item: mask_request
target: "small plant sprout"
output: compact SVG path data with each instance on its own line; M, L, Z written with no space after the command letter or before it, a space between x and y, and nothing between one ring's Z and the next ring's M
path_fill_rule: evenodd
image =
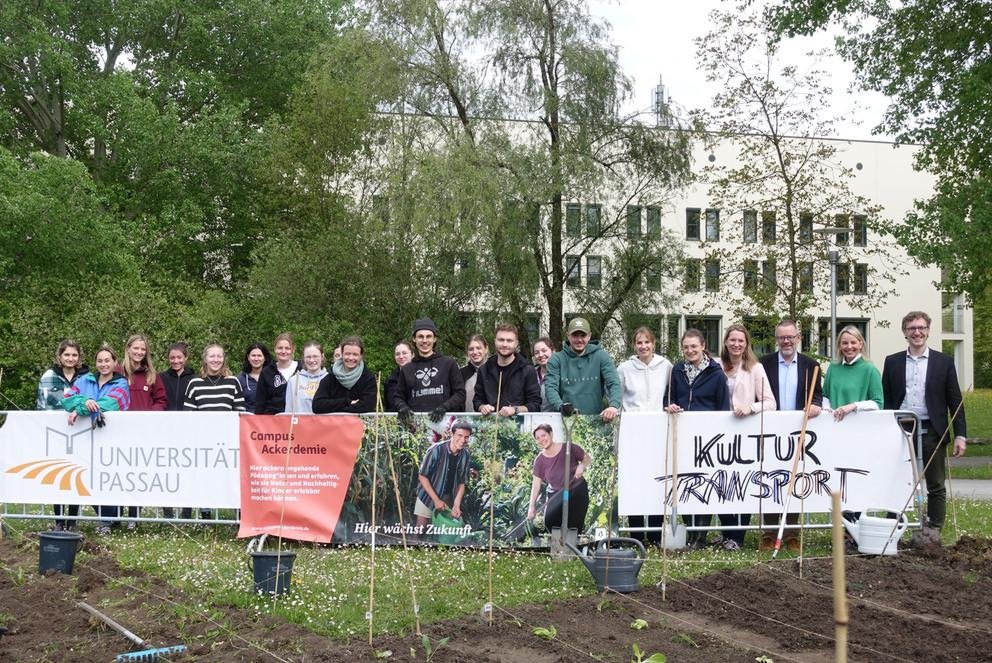
M421 634L421 645L425 653L425 660L430 663L438 652L449 643L449 637L444 637L437 641L436 645L432 644L428 634Z
M638 644L634 643L632 646L632 650L633 656L630 663L666 663L667 659L666 655L662 653L655 653L647 656L645 651L641 650Z
M532 631L534 635L540 638L548 641L552 640L556 637L557 631L555 627L552 625L546 628L540 627L535 627Z
M699 648L700 646L689 634L685 633L679 633L672 637L672 640L675 642L685 644L694 648Z
M762 655L755 658L756 663L774 663L774 659L766 655Z
M377 650L373 653L376 659L386 659L392 657L393 653L391 650Z
M630 623L630 628L636 630L643 630L648 628L648 622L643 619L639 618Z

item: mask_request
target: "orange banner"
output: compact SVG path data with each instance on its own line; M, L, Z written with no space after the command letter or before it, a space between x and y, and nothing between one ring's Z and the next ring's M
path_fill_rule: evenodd
M364 424L358 416L297 415L293 416L244 416L240 418L240 447L241 519L238 537L248 537L263 534L304 541L330 542L342 508L364 432Z

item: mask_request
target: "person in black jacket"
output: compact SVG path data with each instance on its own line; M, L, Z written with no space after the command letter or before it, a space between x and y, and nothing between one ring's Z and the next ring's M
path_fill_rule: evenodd
M436 352L437 329L431 318L422 318L415 321L413 328L413 339L418 355L401 369L394 400L400 420L407 425L412 424L412 412L429 412L431 421L440 422L448 411L460 411L465 405L465 386L456 360Z
M485 361L478 369L475 383L473 403L474 410L486 415L496 412L500 416L512 416L522 412L540 412L541 394L536 372L531 364L517 351L518 341L518 329L512 324L499 324L496 329L494 342L496 354Z
M923 311L912 311L902 318L902 329L908 344L907 350L886 356L882 377L885 410L912 410L919 418L923 436L923 458L928 493L926 514L928 527L939 530L944 524L946 504L945 472L946 447L953 431L953 456L964 456L966 449L966 423L960 388L953 360L950 356L927 347L931 318ZM949 414L954 417L949 424Z
M707 353L703 334L698 329L687 329L682 337L681 343L684 358L672 368L669 388L666 392L664 400L667 412L674 414L686 411L728 411L732 409L729 389L725 375L720 362ZM705 546L707 531L694 531L687 534L687 547L699 549ZM707 515L682 516L687 525L699 527L710 524L711 517Z
M168 360L170 368L158 374L165 389L167 402L165 411L184 411L184 398L188 384L195 376L194 371L187 366L188 356L188 346L180 341L169 346L168 351Z
M784 319L775 327L775 335L778 351L763 355L759 360L765 370L772 393L776 400L777 410L803 410L816 362L799 351L800 334L798 325L794 320ZM765 513L763 524L774 526L774 529L762 530L759 551L773 550L777 534L777 527L780 523L781 515ZM809 418L817 417L821 412L823 395L821 374L817 373L809 411ZM790 550L799 551L798 530L791 528L785 531L783 543ZM787 525L799 525L799 513L789 513L786 519Z
M395 395L401 369L412 360L414 353L414 349L412 343L406 340L399 340L394 347L394 360L397 366L387 379L383 391L383 395L384 411L391 412L396 412Z
M295 347L291 334L283 333L276 337L273 349L275 357L275 362L263 368L258 380L255 398L255 414L261 415L268 414L278 414L285 411L286 394L288 381L299 369L299 362L293 359Z
M357 336L348 336L341 343L342 358L335 361L330 372L321 380L313 399L313 412L318 414L329 413L362 413L376 411L377 391L376 379L370 370L364 365L364 347L361 338Z

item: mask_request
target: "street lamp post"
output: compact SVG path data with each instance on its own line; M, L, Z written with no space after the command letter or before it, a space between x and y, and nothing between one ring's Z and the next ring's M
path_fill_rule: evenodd
M831 337L829 343L830 353L829 351L830 359L836 358L836 349L834 345L836 341L837 333L837 267L839 260L839 252L835 247L828 251L827 255L830 266L831 291L831 323L830 327ZM837 235L845 234L851 231L847 228L833 227L826 227L812 231L815 233L823 236L826 238L834 238L834 242Z

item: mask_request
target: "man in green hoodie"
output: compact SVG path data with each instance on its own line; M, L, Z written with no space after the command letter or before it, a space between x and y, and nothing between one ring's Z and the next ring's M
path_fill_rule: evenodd
M582 414L599 414L604 422L611 422L618 414L621 401L621 385L615 365L611 358L596 342L590 341L591 327L585 318L573 318L566 328L568 340L563 349L553 355L548 362L545 386L549 409L567 414L562 408L563 403L571 404L574 410Z

